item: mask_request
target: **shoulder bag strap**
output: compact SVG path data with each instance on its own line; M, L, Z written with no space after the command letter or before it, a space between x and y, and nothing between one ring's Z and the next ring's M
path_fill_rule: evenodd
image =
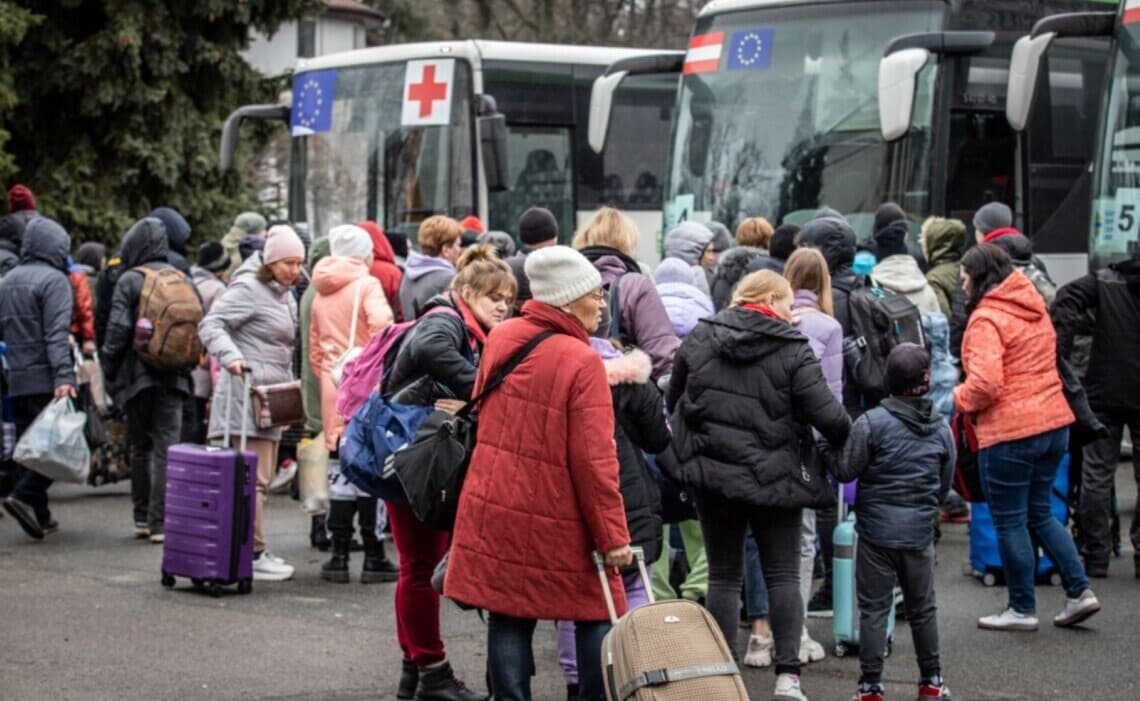
M607 302L610 312L610 337L620 343L623 343L621 324L621 316L619 287L622 279L627 273L622 273L611 282Z
M480 401L499 386L513 370L517 368L538 345L556 333L548 330L538 334L512 355L501 368L490 377L480 393L471 399L458 414L465 416L471 413Z
M355 341L357 330L358 320L360 309L363 281L363 277L356 282L349 335L348 340L348 344L345 352L357 346Z

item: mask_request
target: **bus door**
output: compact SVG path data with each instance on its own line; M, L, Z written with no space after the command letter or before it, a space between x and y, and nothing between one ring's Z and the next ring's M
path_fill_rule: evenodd
M559 224L561 243L568 243L574 231L574 199L573 186L575 169L573 159L573 136L571 127L507 123L508 179L509 190L489 194L490 218L491 227L517 234L517 222L522 213L529 207L544 207L552 212Z

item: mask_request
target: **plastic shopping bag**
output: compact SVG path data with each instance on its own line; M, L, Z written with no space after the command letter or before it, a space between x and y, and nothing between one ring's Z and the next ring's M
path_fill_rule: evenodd
M44 409L18 441L12 458L22 466L58 481L85 483L90 469L91 455L85 434L86 414L77 408L71 399L61 398L55 400Z
M298 485L302 508L307 514L314 515L327 513L329 501L329 454L324 438L324 434L320 433L313 439L303 439L297 448L298 470Z

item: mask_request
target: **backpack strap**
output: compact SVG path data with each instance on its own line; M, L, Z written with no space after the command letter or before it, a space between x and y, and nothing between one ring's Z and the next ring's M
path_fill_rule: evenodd
M610 310L610 337L622 344L622 337L620 315L620 294L619 290L620 282L628 273L622 273L610 283L609 295L607 300L607 304Z
M467 417L483 399L505 381L511 372L517 368L536 347L548 338L554 335L554 331L547 330L538 334L517 351L490 377L480 393L471 399L467 404L457 415Z

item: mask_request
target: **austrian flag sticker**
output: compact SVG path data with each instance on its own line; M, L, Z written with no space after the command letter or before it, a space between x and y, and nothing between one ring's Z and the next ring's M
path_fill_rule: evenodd
M418 126L445 125L450 124L453 80L455 59L450 59L409 61L406 68L401 126Z
M688 75L705 73L718 71L725 37L724 31L699 35L695 35L691 38L683 66L683 74Z

